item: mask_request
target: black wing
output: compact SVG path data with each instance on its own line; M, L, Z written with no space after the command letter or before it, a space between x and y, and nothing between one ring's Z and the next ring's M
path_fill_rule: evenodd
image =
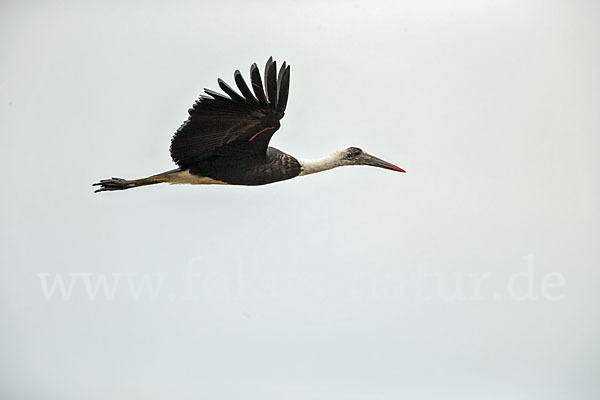
M290 67L284 62L277 75L276 63L269 57L265 70L265 90L256 64L252 65L250 70L252 91L247 85L239 71L235 71L234 78L241 95L219 78L218 83L220 87L228 96L207 89L189 111L189 117L176 132L171 142L170 152L173 161L181 167L186 168L206 158L217 155L256 155L265 153L271 137L280 126L280 120L284 115L289 91Z

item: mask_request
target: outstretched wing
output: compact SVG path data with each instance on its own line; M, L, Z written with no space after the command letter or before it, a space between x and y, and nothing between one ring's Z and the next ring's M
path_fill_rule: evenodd
M280 126L280 120L284 115L289 91L290 67L284 62L278 74L275 62L270 57L265 66L265 83L264 87L256 64L252 65L250 71L252 92L239 71L235 71L234 78L240 94L219 78L217 83L226 95L207 89L189 110L189 117L176 132L171 142L170 152L173 161L181 167L186 168L199 161L215 155L253 155L265 153L271 137Z

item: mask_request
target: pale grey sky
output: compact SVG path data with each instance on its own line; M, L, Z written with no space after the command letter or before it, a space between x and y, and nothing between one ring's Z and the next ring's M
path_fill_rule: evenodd
M597 399L600 352L598 310L600 193L598 160L600 117L600 5L594 1L519 1L109 2L104 3L11 1L0 4L0 136L3 206L0 210L0 397L14 399L199 399ZM368 167L344 168L262 187L153 186L122 192L94 194L90 184L107 176L140 177L174 168L168 153L169 140L204 87L215 88L217 76L231 83L235 68L247 75L252 61L262 66L270 55L292 65L289 109L271 145L302 158L316 158L349 146L360 147L409 171L405 175ZM73 290L64 301L57 280ZM108 294L94 287L106 278Z

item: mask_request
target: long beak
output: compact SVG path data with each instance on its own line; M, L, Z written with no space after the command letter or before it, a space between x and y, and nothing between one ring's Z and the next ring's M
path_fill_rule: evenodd
M399 167L386 161L370 155L366 155L368 156L364 162L365 165L368 165L382 168L389 169L394 171L401 172L405 173L406 171Z

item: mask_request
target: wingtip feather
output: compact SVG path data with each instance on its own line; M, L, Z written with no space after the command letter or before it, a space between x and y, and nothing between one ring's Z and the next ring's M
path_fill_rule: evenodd
M234 71L234 81L235 81L238 88L248 103L256 104L258 101L254 96L245 81L243 77L243 76L239 70Z
M251 66L250 71L252 88L258 100L262 105L266 105L267 101L260 74L257 64L254 62Z

